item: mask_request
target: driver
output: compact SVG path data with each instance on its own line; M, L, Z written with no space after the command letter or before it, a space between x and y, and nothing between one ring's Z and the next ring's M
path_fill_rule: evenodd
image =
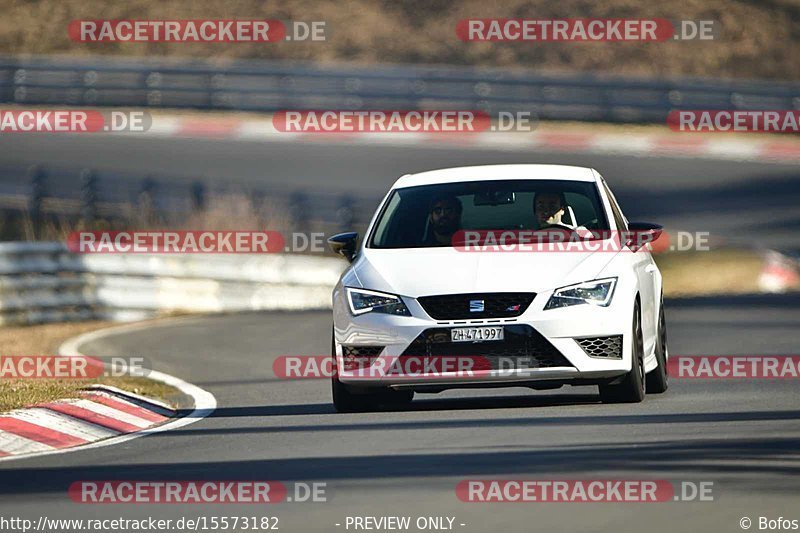
M534 211L535 217L540 229L553 225L570 226L561 220L565 212L565 202L562 194L554 192L542 192L535 195L534 200Z
M424 243L433 246L452 245L452 239L454 234L461 227L461 216L463 208L459 199L454 196L441 196L433 199L430 205L428 219L428 233Z
M540 230L552 227L559 227L571 230L583 238L590 238L592 235L586 227L582 225L573 225L577 222L568 223L562 219L566 211L567 205L566 199L563 193L557 192L540 192L535 195L533 203L534 214Z

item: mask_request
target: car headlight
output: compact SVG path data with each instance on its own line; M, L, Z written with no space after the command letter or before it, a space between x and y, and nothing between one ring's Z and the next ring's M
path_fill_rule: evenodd
M613 296L614 289L617 281L617 277L589 281L556 289L546 305L545 310L583 304L590 304L605 307L609 305Z
M370 290L346 287L346 291L350 309L353 315L359 315L371 312L382 313L403 316L412 316L400 297L395 295Z

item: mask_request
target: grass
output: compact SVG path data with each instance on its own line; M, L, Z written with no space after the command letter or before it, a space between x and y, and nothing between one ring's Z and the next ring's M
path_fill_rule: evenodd
M216 192L206 195L206 207L187 212L155 210L151 200L144 198L136 203L116 203L112 212L101 215L91 222L83 221L75 212L71 216L48 213L36 232L28 211L21 212L19 220L4 228L0 219L0 232L4 231L9 240L42 241L50 240L65 241L72 232L89 231L146 231L151 230L198 231L227 229L241 231L262 231L266 228L272 231L288 232L291 218L287 201L280 198L260 196L253 191L238 190L227 192Z
M664 297L684 297L708 295L759 293L757 279L763 267L764 260L760 253L755 251L731 249L685 252L673 252L653 255L664 279Z
M800 41L796 37L797 20L800 16L800 3L796 0L772 0L761 2L738 0L679 0L659 3L656 8L629 0L506 0L502 2L479 0L406 0L402 2L366 0L342 0L335 2L236 0L221 2L214 0L130 0L122 3L99 0L58 0L6 1L0 27L0 54L94 54L147 57L196 57L223 60L230 58L253 58L324 62L445 64L534 69L540 72L598 72L604 75L689 76L789 79L800 79ZM490 17L542 19L572 17L614 18L663 18L673 20L712 20L719 29L719 36L712 41L622 42L461 42L454 31L459 20ZM72 19L267 19L290 21L326 21L326 42L228 43L84 43L71 41L66 28Z
M0 379L0 412L61 399L76 397L80 390L91 384L103 384L159 400L180 408L191 407L182 393L170 386L142 377L102 377L95 379L78 380L56 379ZM0 344L4 355L52 355L57 353L58 347L65 339L110 325L108 322L93 321L91 322L0 327Z

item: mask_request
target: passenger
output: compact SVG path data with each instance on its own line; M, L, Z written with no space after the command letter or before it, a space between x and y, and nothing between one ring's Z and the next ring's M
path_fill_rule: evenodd
M428 231L425 239L424 244L432 246L452 245L453 235L460 229L461 223L461 216L463 208L459 199L454 196L440 196L431 201L428 217Z

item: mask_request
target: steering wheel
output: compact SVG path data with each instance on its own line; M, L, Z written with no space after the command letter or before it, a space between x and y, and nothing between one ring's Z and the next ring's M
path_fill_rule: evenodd
M554 229L558 229L570 231L570 232L575 231L575 228L566 224L560 223L555 223L553 224L548 224L543 226L538 229L541 230L547 230L552 228Z
M590 230L594 229L598 229L599 222L597 218L595 218L583 224L586 228Z

